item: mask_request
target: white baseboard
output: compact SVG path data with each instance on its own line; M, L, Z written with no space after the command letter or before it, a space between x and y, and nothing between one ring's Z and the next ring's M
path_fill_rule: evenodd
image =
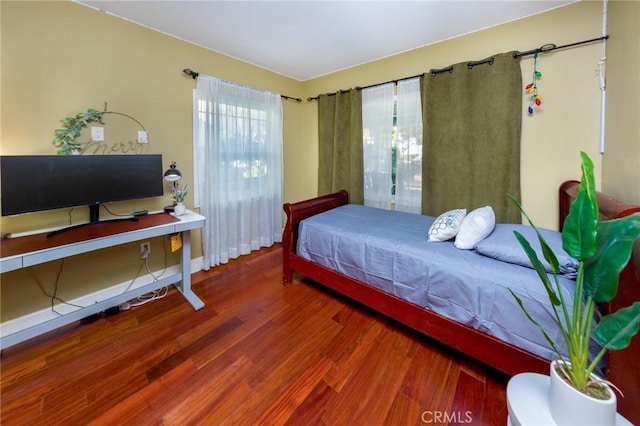
M165 276L180 273L180 265L175 265L167 268L165 271L154 271L153 276L150 274L138 277L128 289L130 281L122 283L67 301L69 304L60 303L55 306L55 310L64 316L83 309L73 305L85 307L100 303L107 300L123 294L125 291L129 292L155 282L154 276L159 279ZM23 316L0 323L0 339L46 323L52 320L60 318L60 316L53 312L49 307ZM203 258L191 259L190 269L192 274L196 272L200 271Z

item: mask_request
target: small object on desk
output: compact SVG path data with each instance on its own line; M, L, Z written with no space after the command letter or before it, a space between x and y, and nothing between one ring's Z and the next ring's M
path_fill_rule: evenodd
M148 210L139 210L141 211L136 211L131 214L135 217L146 215L148 214Z
M174 213L176 216L180 216L185 214L186 212L186 206L182 203L177 203L174 208Z

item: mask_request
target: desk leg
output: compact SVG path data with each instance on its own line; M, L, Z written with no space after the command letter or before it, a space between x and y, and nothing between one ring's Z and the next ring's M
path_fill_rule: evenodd
M191 260L190 237L190 231L186 230L181 233L182 240L181 261L181 269L182 281L173 285L180 291L185 299L192 305L195 310L197 310L203 307L205 303L191 290L191 277L190 266Z

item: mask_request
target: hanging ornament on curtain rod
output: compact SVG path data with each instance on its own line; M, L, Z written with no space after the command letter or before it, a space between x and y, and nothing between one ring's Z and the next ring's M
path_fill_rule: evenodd
M527 112L529 115L533 115L534 111L533 106L540 107L542 101L542 97L538 94L537 80L542 77L542 73L537 69L537 62L538 50L534 54L534 62L532 78L532 82L526 85L525 89L531 96Z

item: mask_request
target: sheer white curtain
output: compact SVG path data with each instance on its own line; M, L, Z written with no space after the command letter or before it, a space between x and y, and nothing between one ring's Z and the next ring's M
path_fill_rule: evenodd
M396 210L417 213L421 213L421 192L422 174L421 170L422 144L422 117L419 78L397 82L397 95L394 95L395 85L391 83L362 90L362 99L365 188L365 205L388 209L393 205Z
M280 95L251 88L200 74L194 92L194 202L207 219L202 232L204 258L202 268L206 269L273 243L281 241L282 231L283 144L282 107Z
M392 201L392 142L394 107L394 84L390 83L362 90L363 147L364 177L364 204L368 206L390 209Z
M395 140L396 148L396 171L395 204L396 210L417 213L421 213L422 165L422 120L420 86L419 78L399 81L397 85L397 104Z

